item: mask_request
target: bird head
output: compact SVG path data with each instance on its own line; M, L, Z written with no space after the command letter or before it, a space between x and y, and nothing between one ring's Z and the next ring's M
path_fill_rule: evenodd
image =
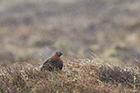
M60 51L57 51L55 55L59 57L63 55L64 54Z

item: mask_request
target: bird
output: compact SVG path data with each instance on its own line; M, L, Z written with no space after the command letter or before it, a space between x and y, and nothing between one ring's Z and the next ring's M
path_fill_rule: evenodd
M60 57L64 54L60 51L56 51L58 52L55 52L55 54L44 62L41 68L41 71L58 71L62 70L63 66L63 62Z

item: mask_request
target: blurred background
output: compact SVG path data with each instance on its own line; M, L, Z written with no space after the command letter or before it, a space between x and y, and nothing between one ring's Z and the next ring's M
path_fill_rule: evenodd
M140 11L139 13L140 7L140 0L0 0L0 63L7 63L20 62L28 60L45 60L53 52L57 50L62 50L66 56L80 56L89 57L93 56L93 54L98 56L102 58L110 59L114 62L132 63L136 63L140 62Z

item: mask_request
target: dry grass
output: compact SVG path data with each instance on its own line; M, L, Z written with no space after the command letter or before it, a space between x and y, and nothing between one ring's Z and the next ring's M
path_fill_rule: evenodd
M9 0L0 0L0 64L8 64L12 63L12 65L0 65L0 93L68 93L139 93L140 87L140 67L131 66L131 65L120 66L120 63L125 64L131 63L134 65L140 62L140 42L140 33L139 29L140 23L139 21L140 17L140 11L139 13L140 5L140 0L119 0L76 0L72 2L67 2L67 3L63 0L12 0L12 2ZM65 65L64 69L60 72L41 72L35 64L39 63L38 60L45 60L55 50L63 50L65 56L73 56L78 55L82 56L89 57L91 51L101 57L105 57L105 61L107 59L113 60L107 63L106 63L100 58L89 59L83 58L64 58ZM24 61L31 60L36 60L32 63L27 63L29 62L21 63ZM14 63L15 62L20 62L18 63Z
M98 62L97 64L96 60L89 60L77 58L73 59L74 58L64 58L65 64L65 65L64 69L60 72L42 72L36 67L35 66L28 63L19 63L11 65L1 66L0 71L0 93L139 93L140 86L138 85L140 82L140 73L139 68L129 67L130 66L125 67L109 65L110 64L105 64Z

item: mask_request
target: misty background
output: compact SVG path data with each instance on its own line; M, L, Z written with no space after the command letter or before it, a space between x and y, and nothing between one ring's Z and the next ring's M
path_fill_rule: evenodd
M7 63L20 62L29 60L40 60L40 61L44 60L50 56L54 51L59 50L63 51L65 56L82 56L89 57L97 55L97 56L112 60L112 62L136 63L140 63L140 11L139 13L140 7L140 0L0 0L0 63Z

